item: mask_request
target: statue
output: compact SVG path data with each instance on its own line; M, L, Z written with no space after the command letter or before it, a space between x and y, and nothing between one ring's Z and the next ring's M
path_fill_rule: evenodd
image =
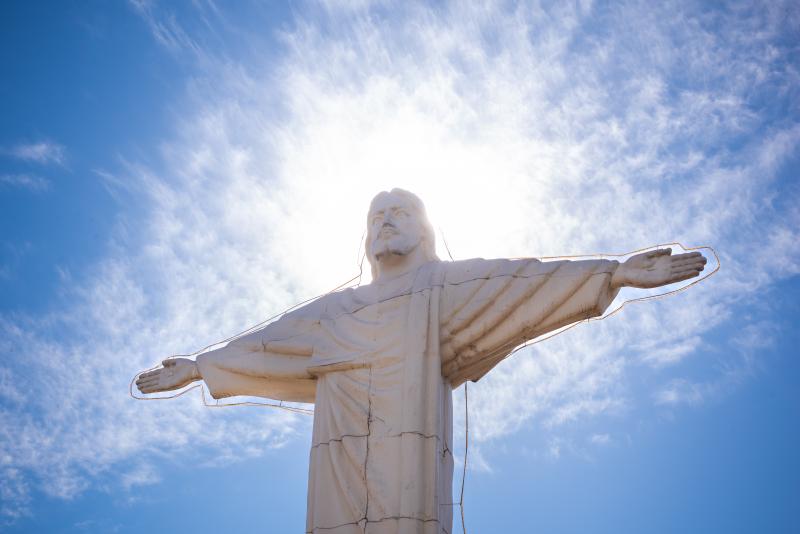
M466 381L480 379L521 343L580 320L602 315L621 287L653 288L698 276L707 261L699 252L672 255L668 248L635 255L623 263L601 260L541 262L535 259L440 261L435 254L434 234L420 199L410 192L397 189L377 194L369 207L366 249L374 280L368 285L330 293L217 350L199 355L196 360L177 358L164 361L162 368L141 375L135 383L143 394L179 389L194 381L203 380L214 398L244 395L315 404L308 487L307 532L333 534L451 533L452 523L452 390Z

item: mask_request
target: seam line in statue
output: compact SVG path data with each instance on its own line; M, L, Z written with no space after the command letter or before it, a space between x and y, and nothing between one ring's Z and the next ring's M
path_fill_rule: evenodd
M322 446L329 445L335 442L341 442L346 438L367 438L371 436L371 432L366 434L344 434L338 438L334 438L314 444L311 448L312 449ZM418 436L424 439L434 438L438 440L441 438L435 434L428 435L418 431L404 431L399 433L385 436L381 436L381 439L385 439L398 438L409 434ZM450 453L449 449L445 448L443 450L443 454Z
M373 274L371 284L362 287L360 275L326 293L293 306L240 333L184 357L171 357L134 380L142 394L170 391L203 381L171 397L199 388L205 405L206 387L215 399L240 395L275 398L279 405L243 402L228 405L263 405L302 411L283 402L315 403L314 417L310 453L306 534L447 533L453 529L453 506L460 506L461 530L466 534L464 497L470 437L468 387L464 384L464 442L460 497L453 503L455 461L448 442L453 440L453 389L468 380L476 381L521 348L559 334L586 320L610 317L629 302L648 300L659 295L626 301L604 317L622 287L657 288L699 276L708 260L699 252L672 255L672 248L636 252L622 264L605 253L580 262L561 258L474 259L448 262L440 260L435 251L435 235L419 198L403 189L379 193L370 205L359 271L366 256ZM661 296L676 293L704 280L710 275ZM226 342L231 346L207 351Z
M388 516L378 519L370 520L362 518L357 521L353 521L327 527L314 527L314 529L310 531L306 531L306 534L312 534L317 531L324 530L333 530L352 525L359 525L364 522L364 527L365 529L367 524L373 524L391 520L401 520L403 519L416 521L424 523L437 522L437 523L441 521L437 518L430 518L426 519L409 516L403 516L397 515L395 516ZM449 534L442 526L441 529L445 534Z
M519 273L531 264L527 263L520 266L517 272L506 275L497 275L494 280L503 280L503 285L494 298L499 298L507 292L517 279L530 278ZM485 285L481 285L474 289L468 298L463 299L461 305L453 309L445 319L445 323L458 316L471 301L476 298L479 293L484 290ZM487 302L482 306L474 310L471 315L462 326L450 332L451 336L465 328L475 320L492 302L487 298ZM559 271L560 267L548 273L541 273L543 279L539 284L531 286L534 293L548 280L552 277L554 272ZM523 297L532 291L530 287L522 296ZM453 283L452 286L461 285L458 283ZM484 279L489 282L490 276ZM476 280L471 280L463 283L468 283Z
M525 279L530 279L538 277L545 277L558 278L559 276L552 272L550 273L540 273L529 275L519 275L515 274L509 275L500 275L493 277L487 276L474 278L457 282L448 282L440 284L432 284L421 289L405 292L354 308L353 310L326 317L326 319L333 320L343 316L352 315L370 306L385 303L395 299L409 296L436 288L444 288L447 286L456 286L480 280L496 280L500 278ZM283 341L299 336L297 335L278 338L267 338L262 340L262 344L266 343ZM604 270L595 272L589 274L590 278L592 276L613 274L609 271Z
M367 431L366 448L364 466L364 481L366 493L366 499L364 515L361 519L368 522L369 510L369 502L370 492L368 476L369 456L370 449L369 444L369 435L371 435L372 413L372 368L369 369L369 379L367 395L368 404L367 423ZM364 531L366 534L366 522L364 523Z

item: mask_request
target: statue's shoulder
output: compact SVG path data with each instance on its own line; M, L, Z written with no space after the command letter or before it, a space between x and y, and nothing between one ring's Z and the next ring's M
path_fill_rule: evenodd
M374 299L371 297L373 290L370 284L366 284L358 286L342 289L328 293L320 297L313 302L313 308L307 313L312 314L318 318L334 318L344 314L348 314L371 303Z
M309 302L299 305L283 314L280 319L282 322L291 323L309 321L318 321L326 306L326 302L332 293L328 293L317 298Z

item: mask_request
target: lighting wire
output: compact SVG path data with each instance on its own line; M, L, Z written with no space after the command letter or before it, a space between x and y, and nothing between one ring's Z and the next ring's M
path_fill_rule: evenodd
M716 265L712 271L684 286L662 293L626 300L610 312L570 324L555 331L528 341L516 347L499 361L503 361L523 349L559 335L581 324L596 321L604 320L618 313L628 304L660 299L682 292L706 280L717 273L721 267L719 256L713 247L706 245L695 247L687 247L679 242L672 242L643 248L622 254L600 253L581 255L573 255L508 258L517 260L526 259L548 260L593 258L620 258L634 255L639 253L677 245L685 252L707 250L715 257ZM363 275L363 263L366 256L365 230L359 245L359 273L354 277L326 292L298 303L228 338L206 346L188 355L172 355L164 361L180 357L191 358L201 354L211 348L240 338L259 329L274 320L299 307L342 289L360 286ZM247 401L220 404L218 400L213 403L208 403L205 388L201 382L169 396L147 397L139 396L134 393L133 388L136 378L142 374L159 368L162 364L158 364L133 376L129 384L129 394L133 399L149 401L173 399L200 388L203 405L208 408L218 408L240 406L269 407L306 415L313 415L315 410L276 403ZM465 424L464 454L459 501L455 503L459 505L463 534L466 534L464 498L469 444L469 416L468 383L464 382ZM439 229L442 241L451 261L455 261L443 232Z

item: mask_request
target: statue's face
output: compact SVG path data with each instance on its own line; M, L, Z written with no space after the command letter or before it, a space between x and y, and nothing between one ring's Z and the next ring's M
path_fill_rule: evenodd
M422 239L422 229L413 208L403 196L390 193L384 193L377 196L372 202L368 219L371 252L375 258L379 259L386 254L407 255L413 251L420 243Z

